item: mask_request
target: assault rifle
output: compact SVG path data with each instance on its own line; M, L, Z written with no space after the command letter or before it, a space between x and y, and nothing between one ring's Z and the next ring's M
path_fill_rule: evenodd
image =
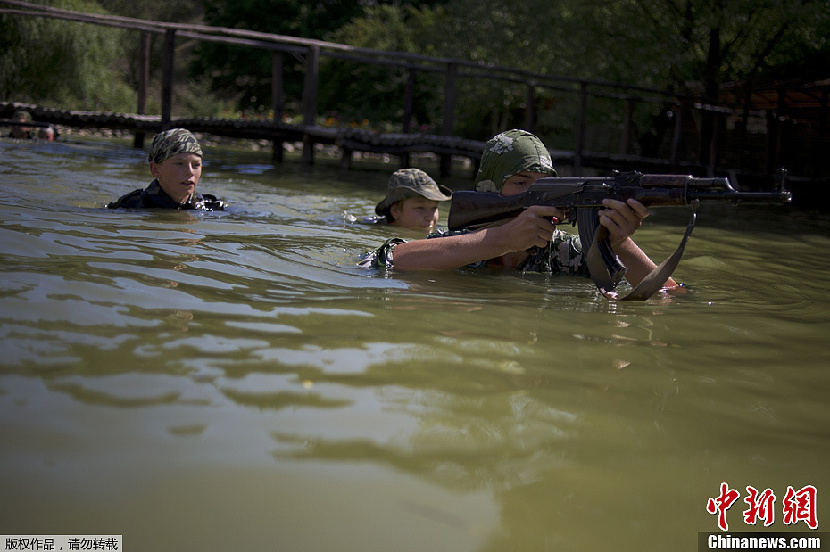
M506 197L496 193L461 191L453 193L448 222L450 230L482 227L516 216L532 205L543 205L557 207L565 213L568 222L577 226L592 278L602 293L610 299L616 299L613 289L617 286L607 270L615 263L616 257L608 244L606 229L599 225L598 210L605 208L601 202L607 198L623 201L633 198L647 207L694 205L692 219L678 250L625 299L632 300L644 300L660 289L678 263L695 223L698 203L702 201L715 201L784 204L792 202L791 192L785 189L786 170L780 169L776 177L777 190L769 192L740 192L733 187L727 178L699 178L686 175L645 174L639 172L617 173L609 177L541 177L524 193Z

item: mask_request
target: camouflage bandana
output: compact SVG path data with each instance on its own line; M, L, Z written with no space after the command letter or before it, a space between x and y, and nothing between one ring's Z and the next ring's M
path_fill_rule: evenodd
M160 163L177 154L186 153L192 153L202 157L202 150L194 135L188 130L181 128L175 128L161 132L154 138L149 157L150 162Z
M445 186L439 185L425 172L419 169L399 169L393 173L387 184L387 196L377 204L375 211L378 215L386 216L394 203L410 198L419 197L434 201L447 201L451 199L451 190Z
M23 122L32 122L33 120L31 113L29 111L21 110L16 110L12 116L12 120Z
M522 171L542 173L552 176L556 176L550 155L547 149L538 137L524 130L515 129L504 132L492 138L486 143L476 180L476 191L499 192L508 178Z

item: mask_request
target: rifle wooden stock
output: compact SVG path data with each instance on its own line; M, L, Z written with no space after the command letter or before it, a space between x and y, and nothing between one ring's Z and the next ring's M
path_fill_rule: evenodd
M576 222L578 209L601 208L603 200L608 198L623 201L634 199L649 207L689 205L697 201L719 201L781 204L791 202L791 193L784 189L785 172L780 177L780 189L772 192L738 192L726 178L700 178L684 175L641 174L637 171L608 177L548 177L537 180L525 193L504 197L497 193L486 193L471 191L453 192L447 227L451 230L481 226L518 215L522 211L533 205L543 205L557 207L565 212L570 222Z

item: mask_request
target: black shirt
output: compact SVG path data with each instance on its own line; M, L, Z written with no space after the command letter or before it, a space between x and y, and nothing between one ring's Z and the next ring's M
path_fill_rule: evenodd
M124 208L159 208L183 210L224 210L225 203L212 194L206 194L202 195L194 192L187 202L181 204L174 201L161 187L156 178L146 189L139 189L124 195L114 202L109 203L107 207L111 209Z

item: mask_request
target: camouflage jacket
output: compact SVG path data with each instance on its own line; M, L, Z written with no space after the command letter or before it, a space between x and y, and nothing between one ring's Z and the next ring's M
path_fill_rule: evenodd
M590 276L579 237L562 230L556 229L549 244L542 248L531 248L528 252L528 256L516 269L522 272L537 272L549 274ZM394 262L393 251L395 246L406 241L400 238L392 238L384 243L381 247L362 256L358 265L365 268L394 268ZM625 269L616 259L615 266L609 267L613 280L618 281L624 275ZM430 234L427 239L439 239L446 236L464 234L466 230L460 231L440 231ZM468 268L481 269L491 266L498 266L491 260L482 260L468 265Z
M154 180L146 189L139 189L124 195L114 202L109 203L107 207L111 209L122 208L159 208L185 210L224 210L225 203L212 194L201 195L194 192L188 201L183 204L176 203L162 189L157 180Z

